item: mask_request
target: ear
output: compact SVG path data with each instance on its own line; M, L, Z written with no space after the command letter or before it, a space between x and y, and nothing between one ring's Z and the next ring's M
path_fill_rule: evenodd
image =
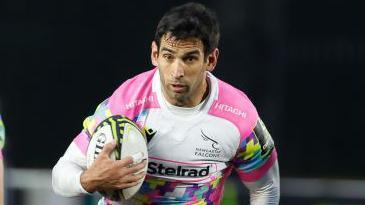
M207 71L213 71L217 63L219 55L219 50L220 49L216 48L208 55L207 60Z
M152 41L151 48L151 61L153 65L157 67L158 65L157 61L158 57L158 47L155 41Z

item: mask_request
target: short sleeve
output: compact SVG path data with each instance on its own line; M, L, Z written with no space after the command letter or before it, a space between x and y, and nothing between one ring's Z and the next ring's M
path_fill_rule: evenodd
M236 155L232 161L235 168L241 180L246 182L255 181L265 174L274 163L277 157L273 139L260 118L258 118L255 126L251 133L247 136L242 138L241 139Z

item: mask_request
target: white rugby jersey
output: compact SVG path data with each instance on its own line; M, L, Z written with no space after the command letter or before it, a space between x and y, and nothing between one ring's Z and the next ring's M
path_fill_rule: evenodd
M273 141L251 102L243 92L218 79L208 72L209 94L203 102L194 108L175 107L166 101L161 91L161 85L158 69L155 68L128 80L115 91L112 96L99 105L95 113L84 121L84 129L74 140L53 170L53 185L56 192L68 196L85 193L79 182L80 175L86 168L86 151L91 136L99 122L113 115L124 115L136 122L140 127L145 129L147 134L149 159L147 175L139 192L125 204L219 204L222 197L224 182L234 168L237 172L240 178L249 188L269 172L271 167L276 166L277 156ZM98 204L121 204L103 198ZM278 179L274 179L271 185L278 186ZM274 196L274 205L278 200L278 196Z

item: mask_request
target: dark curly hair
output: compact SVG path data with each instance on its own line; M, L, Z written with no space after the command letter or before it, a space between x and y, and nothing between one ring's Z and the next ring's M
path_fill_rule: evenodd
M178 40L193 37L197 38L201 40L204 46L204 55L206 56L218 47L219 41L220 36L219 25L216 15L213 11L207 8L202 4L190 2L180 6L174 7L167 12L161 19L158 24L155 35L154 39L159 49L160 47L161 39L164 35L169 33L173 37Z

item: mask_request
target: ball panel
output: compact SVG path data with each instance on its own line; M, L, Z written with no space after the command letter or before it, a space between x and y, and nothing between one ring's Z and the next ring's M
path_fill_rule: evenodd
M140 153L142 153L144 161L145 160L147 160L147 143L145 135L137 128L136 128L134 124L126 123L124 126L124 136L122 140L123 148L121 151L121 156L122 158L126 156L134 155ZM128 188L124 189L123 192L124 198L127 199L131 198L133 195L137 193L140 188L142 184L143 183L140 183L135 186ZM147 166L145 166L145 168L136 174L147 171Z
M147 146L147 142L145 134L134 122L127 118L119 115L115 115L108 118L103 121L96 127L95 131L92 135L88 148L87 153L87 167L88 169L98 156L105 145L106 144L114 140L116 143L116 147L112 153L111 152L110 158L114 160L118 160L127 156L134 155L138 153L142 153L143 159L148 160ZM104 191L99 192L104 196L114 201L118 201L131 198L135 194L136 194L141 187L142 183L140 183L133 187L127 188L122 190ZM147 162L145 168L141 172L147 172ZM143 178L141 182L145 179Z
M101 127L95 132L90 140L87 152L87 168L89 168L98 156L106 144L112 142L114 139L112 134L111 131L110 125L105 125ZM110 154L111 159L115 159L115 151L114 151Z

